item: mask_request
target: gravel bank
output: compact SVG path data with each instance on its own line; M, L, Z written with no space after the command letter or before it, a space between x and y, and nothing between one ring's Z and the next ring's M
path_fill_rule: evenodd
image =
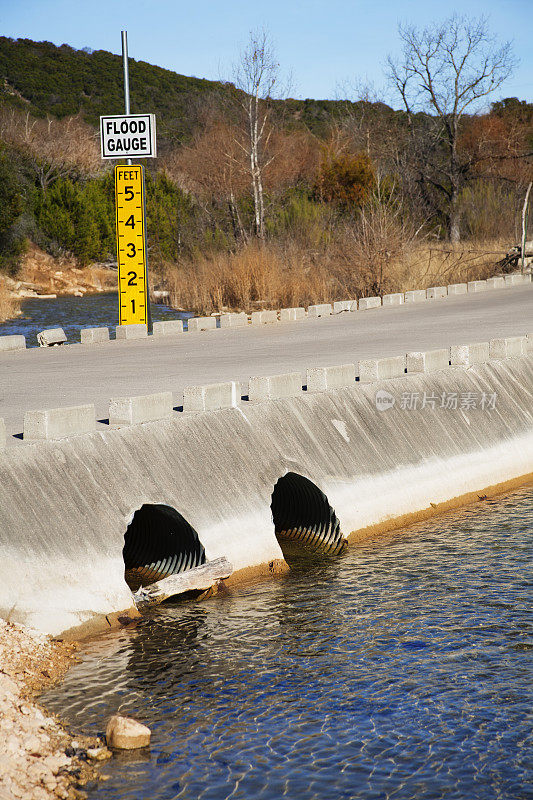
M72 800L86 796L82 788L97 777L96 763L111 754L99 739L69 735L55 717L49 715L35 703L34 697L60 678L75 659L76 644L52 640L44 635L21 626L0 620L0 800L47 800L57 798Z

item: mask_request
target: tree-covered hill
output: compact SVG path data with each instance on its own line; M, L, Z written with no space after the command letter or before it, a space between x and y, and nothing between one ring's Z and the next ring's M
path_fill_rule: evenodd
M26 39L12 39L0 36L0 56L1 100L29 110L36 116L51 114L59 118L81 112L87 122L97 126L99 116L105 114L121 114L124 107L122 65L121 57L102 50L90 52L75 49L65 44L58 47L49 42L36 42ZM207 94L219 94L229 91L222 83L184 76L144 62L130 59L131 110L156 113L162 134L187 135L191 108Z
M35 42L31 40L0 37L0 102L28 110L35 116L51 115L61 118L80 112L86 121L96 126L100 115L124 113L122 64L121 56L102 50L91 51L77 50L65 44L58 47L49 42ZM183 140L189 138L207 101L223 107L230 94L236 92L232 84L185 76L160 67L130 58L130 87L132 112L156 113L159 135L165 138ZM320 136L324 134L330 122L357 105L333 100L300 100L290 99L276 104L279 111L283 108L286 121L297 127L307 128ZM375 113L393 115L392 110L382 103L372 104Z

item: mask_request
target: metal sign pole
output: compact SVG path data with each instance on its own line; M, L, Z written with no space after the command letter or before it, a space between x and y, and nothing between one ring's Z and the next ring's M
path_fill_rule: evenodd
M124 84L125 115L130 115L130 103L129 80L128 50L127 35L127 31L121 31L122 43L122 56L123 62ZM127 164L129 165L133 164L131 158L127 158Z

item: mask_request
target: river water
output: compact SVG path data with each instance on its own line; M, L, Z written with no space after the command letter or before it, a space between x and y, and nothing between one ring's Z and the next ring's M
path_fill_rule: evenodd
M115 339L115 327L118 323L118 294L114 292L87 296L82 298L67 296L49 300L29 299L22 302L22 315L14 319L0 324L0 335L22 334L26 336L26 347L37 347L37 333L47 328L63 327L69 343L80 342L80 328L93 327L109 327L111 338ZM192 314L179 312L164 305L151 303L152 317L153 321L176 319L186 320Z
M291 572L203 601L166 604L134 626L86 642L81 663L71 669L62 683L42 698L46 706L60 714L74 730L92 735L104 731L106 719L116 711L138 718L152 728L152 749L113 757L102 769L108 780L89 787L89 798L171 800L276 799L453 800L522 800L533 797L531 762L531 674L533 643L531 628L531 589L533 489L523 489L498 500L482 503L348 549L341 557L300 561Z

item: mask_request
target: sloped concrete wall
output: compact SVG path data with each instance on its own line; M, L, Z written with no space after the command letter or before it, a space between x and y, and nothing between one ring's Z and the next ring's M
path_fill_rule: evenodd
M142 503L164 503L177 509L198 532L208 559L226 556L237 570L282 558L271 517L270 504L274 483L289 470L306 476L327 494L345 534L533 472L533 360L531 356L490 362L465 369L461 367L336 390L199 414L175 414L171 419L48 442L9 448L0 455L0 615L56 635L96 616L130 608L131 594L125 583L122 551L126 527ZM497 395L494 409L454 409L419 407L425 391L427 397L456 394ZM383 412L376 409L376 392L389 392L395 404ZM402 397L419 394L418 409L402 409Z

